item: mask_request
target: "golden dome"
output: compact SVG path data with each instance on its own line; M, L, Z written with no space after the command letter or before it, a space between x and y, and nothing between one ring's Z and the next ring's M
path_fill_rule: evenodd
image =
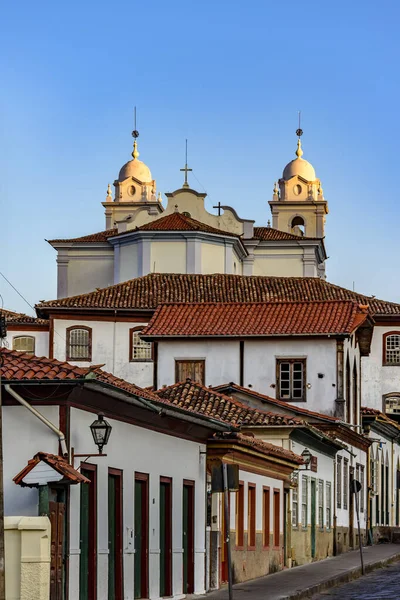
M309 182L316 180L316 174L314 169L312 165L307 161L302 158L303 152L301 146L301 142L299 137L296 152L297 158L288 163L284 169L282 177L284 180L288 180L295 176L299 176Z

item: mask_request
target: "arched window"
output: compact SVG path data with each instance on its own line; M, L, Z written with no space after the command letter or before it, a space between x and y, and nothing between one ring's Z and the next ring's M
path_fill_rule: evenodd
M386 366L392 365L393 366L400 366L400 331L392 331L383 335L383 365Z
M130 330L130 357L129 359L131 362L136 361L152 361L152 343L143 340L140 336L140 332L142 331L143 327L135 327Z
M24 352L30 355L35 355L35 337L31 336L17 336L12 339L13 350Z
M299 216L297 216L292 219L291 224L291 232L297 235L304 236L305 234L305 223L303 218Z
M68 328L67 329L67 342L66 359L76 361L91 361L92 355L92 329L84 326L73 326Z

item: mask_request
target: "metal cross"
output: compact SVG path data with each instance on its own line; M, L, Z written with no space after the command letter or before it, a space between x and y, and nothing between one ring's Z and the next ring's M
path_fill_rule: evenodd
M189 188L189 185L187 179L187 173L192 171L192 169L187 167L187 140L186 138L186 143L185 162L185 168L180 169L181 172L185 172L185 179L184 183L182 187L185 188Z
M221 209L223 208L220 202L219 200L218 205L214 206L213 207L213 208L218 210L218 216L221 216Z

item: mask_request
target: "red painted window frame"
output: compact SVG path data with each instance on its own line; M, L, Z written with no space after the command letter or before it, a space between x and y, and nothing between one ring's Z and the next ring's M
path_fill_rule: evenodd
M274 549L280 548L280 520L281 508L280 504L281 498L281 490L277 488L273 488L273 525L274 523L273 532L273 545ZM276 497L278 500L278 511L275 510L276 506Z
M263 548L270 548L270 528L271 522L270 515L271 501L270 486L263 486Z
M248 509L247 513L248 517L247 526L247 550L256 550L256 484L249 481L248 486Z
M386 343L387 337L388 337L392 335L400 335L400 330L393 330L383 334L382 339L383 344L382 347L382 366L396 367L400 367L400 363L387 363L386 360Z
M236 495L236 550L244 550L244 489L245 491L244 481L239 481L239 487L238 491Z
M142 331L146 326L147 325L143 325L139 326L136 326L129 329L129 362L152 362L154 359L154 345L155 344L151 343L151 358L147 359L139 359L133 358L133 335L135 332Z

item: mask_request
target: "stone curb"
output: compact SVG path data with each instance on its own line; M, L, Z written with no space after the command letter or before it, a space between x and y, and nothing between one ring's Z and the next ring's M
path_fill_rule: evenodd
M350 582L361 577L362 573L361 566L344 573L327 579L310 587L285 596L281 596L279 600L300 600L306 598L311 598L316 594L341 584ZM375 562L370 563L365 565L365 574L370 573L400 559L400 552L385 559Z

